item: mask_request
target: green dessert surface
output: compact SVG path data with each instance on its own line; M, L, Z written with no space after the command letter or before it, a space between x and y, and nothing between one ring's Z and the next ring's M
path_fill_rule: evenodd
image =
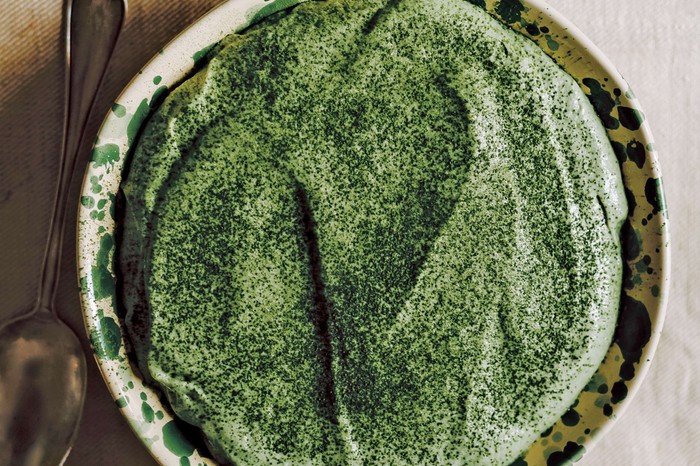
M238 464L509 464L569 408L603 359L615 328L621 283L620 227L627 213L619 168L601 123L577 83L533 43L497 22L482 10L462 0L333 0L300 4L225 39L204 68L173 91L151 117L137 144L123 188L126 204L120 259L128 326L143 376L164 390L177 416L201 428L217 460Z

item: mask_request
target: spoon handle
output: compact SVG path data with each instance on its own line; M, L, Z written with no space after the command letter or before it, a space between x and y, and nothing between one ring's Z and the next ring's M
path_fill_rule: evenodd
M126 0L65 0L65 99L63 137L57 186L39 286L36 309L53 309L53 302L59 279L61 254L70 185L87 119L121 29L126 11Z

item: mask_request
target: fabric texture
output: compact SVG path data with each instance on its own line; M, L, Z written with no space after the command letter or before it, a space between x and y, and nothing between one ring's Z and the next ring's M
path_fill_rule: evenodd
M649 0L548 0L551 5L575 23L601 49L629 81L644 108L659 150L671 220L672 248L672 276L667 318L657 354L642 388L613 427L578 464L587 465L623 465L696 464L700 455L700 382L699 340L696 336L700 326L699 299L694 293L700 270L694 266L700 258L700 244L692 240L700 223L700 158L694 152L700 145L700 133L692 127L700 118L700 88L694 82L700 70L700 13L695 0L669 0L663 4ZM1 0L0 5L0 259L0 319L6 319L30 307L34 297L57 172L61 129L63 82L61 37L63 4L61 0ZM130 0L128 19L88 128L89 140L117 95L139 69L180 31L221 0ZM102 380L92 357L88 357L89 371L87 398L81 428L67 465L151 465L156 464L122 418ZM75 269L75 212L70 213L65 243L61 286L58 297L59 314L75 329L89 352L79 305ZM76 202L89 149L84 143L71 193Z

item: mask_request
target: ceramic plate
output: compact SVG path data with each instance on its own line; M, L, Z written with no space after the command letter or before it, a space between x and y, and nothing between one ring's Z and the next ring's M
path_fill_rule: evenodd
M576 79L593 104L607 131L621 166L629 207L629 218L623 230L624 278L619 319L612 344L603 362L572 408L553 426L545 432L515 464L523 465L560 464L580 458L624 410L646 374L660 335L668 290L669 244L666 208L656 150L643 112L629 86L603 55L578 29L540 0L470 0L513 29L529 37ZM114 104L98 135L84 179L79 209L78 242L78 269L85 323L97 362L117 406L154 457L163 464L214 464L197 451L195 435L182 429L156 391L145 386L130 365L119 308L114 267L115 245L115 201L124 166L141 125L165 94L194 70L211 46L228 34L239 31L259 18L294 4L299 0L233 0L221 5L177 37L139 73Z

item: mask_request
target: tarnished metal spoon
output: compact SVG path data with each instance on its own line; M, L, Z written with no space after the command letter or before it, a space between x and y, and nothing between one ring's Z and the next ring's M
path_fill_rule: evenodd
M79 340L72 330L57 317L54 302L59 276L61 254L70 184L87 118L123 24L127 0L65 0L65 58L66 80L63 141L57 187L37 296L36 304L22 316L7 323L0 329L0 465L55 465L64 463L73 443L81 417L86 385L86 359Z

